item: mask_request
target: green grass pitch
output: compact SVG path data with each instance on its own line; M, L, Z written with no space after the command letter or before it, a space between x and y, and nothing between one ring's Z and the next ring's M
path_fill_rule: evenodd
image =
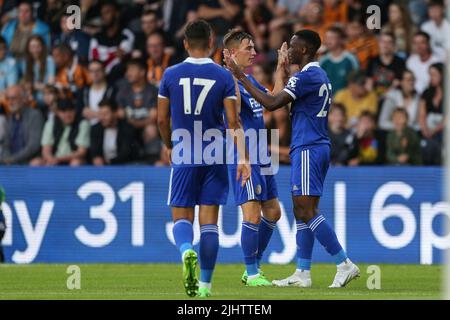
M33 264L31 265L0 265L0 299L167 299L192 299L185 295L181 280L181 265L171 264L80 264L81 276L81 290L67 290L67 280L70 275L66 273L68 265L44 264ZM216 269L213 280L213 299L332 299L440 299L442 266L404 265L379 265L381 269L381 290L368 290L366 284L369 276L366 264L359 264L361 271L361 277L342 289L328 289L327 286L331 283L335 273L335 266L327 264L315 264L312 269L313 287L309 289L268 287L264 288L247 288L239 281L243 270L243 265L219 264ZM295 267L294 265L264 265L263 269L270 280L283 278L291 274Z

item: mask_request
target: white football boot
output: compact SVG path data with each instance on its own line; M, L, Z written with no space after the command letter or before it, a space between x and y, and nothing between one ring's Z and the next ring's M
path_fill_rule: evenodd
M352 262L348 259L347 260L337 266L337 272L334 279L333 283L328 287L331 288L339 288L344 287L351 281L356 278L360 277L360 271L358 267Z
M273 280L272 283L274 286L281 287L287 287L291 286L307 288L311 287L312 285L311 275L310 271L306 270L296 270L294 274L284 279L280 280Z

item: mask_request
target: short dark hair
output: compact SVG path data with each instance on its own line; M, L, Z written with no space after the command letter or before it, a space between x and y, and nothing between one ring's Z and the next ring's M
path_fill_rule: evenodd
M102 2L101 0L100 8L103 8L105 6L112 6L115 10L120 11L120 5L114 0L103 0Z
M59 98L57 104L57 110L60 111L64 111L75 110L76 108L76 107L72 99L63 97L64 98Z
M361 118L366 117L370 119L371 121L376 122L376 118L375 114L370 111L366 110L365 110L361 112L359 118Z
M347 111L344 105L340 103L334 103L331 105L330 112L336 111L340 111L344 116L345 118L347 115Z
M321 41L320 37L318 33L312 30L306 29L298 31L297 30L294 35L305 42L307 47L308 47L309 53L311 55L315 55L320 47L321 45Z
M394 33L393 32L383 31L382 33L381 31L380 37L383 36L387 36L391 38L394 42L396 41L396 37Z
M402 107L397 107L392 111L391 115L391 119L396 113L401 113L405 115L406 119L410 118L409 117L408 112Z
M127 68L130 66L135 66L143 70L147 71L148 67L147 64L144 59L140 58L131 58L127 63Z
M74 56L74 52L70 46L69 44L65 43L61 43L53 47L53 50L57 50L61 51L61 53L65 54L69 54L70 56Z
M118 110L118 107L116 102L112 99L105 98L101 100L98 105L100 109L101 108L105 107L108 108L112 111L114 112Z
M97 58L91 60L88 62L88 66L89 65L93 63L96 63L101 65L102 69L105 69L105 65L104 62L103 62Z
M185 29L184 35L185 39L188 43L191 48L203 49L207 49L209 44L210 36L211 38L212 30L210 24L204 20L198 20L189 23Z
M419 31L415 33L414 36L414 37L418 36L422 36L426 38L428 43L429 43L431 39L430 35L426 32L422 31Z
M335 25L330 27L325 31L330 32L332 32L338 35L340 39L344 39L346 38L346 34L343 29L339 26L337 25Z
M144 11L143 12L141 16L152 15L154 15L158 17L158 15L156 11L151 9L148 9Z
M428 5L428 9L429 8L433 6L439 6L443 8L444 8L445 4L444 6L444 1L442 0L430 0Z
M166 40L165 36L162 31L157 30L152 32L147 36L146 40L148 40L150 37L155 36L159 36L162 40L163 46L167 45L166 44Z
M244 39L248 39L249 41L253 40L253 37L249 34L241 30L237 29L231 29L224 37L223 41L223 45L225 48L229 48L230 46L234 46L241 43Z

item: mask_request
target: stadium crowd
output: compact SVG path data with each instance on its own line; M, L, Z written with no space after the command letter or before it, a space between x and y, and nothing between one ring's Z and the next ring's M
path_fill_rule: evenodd
M333 86L333 104L329 117L329 129L332 145L332 164L337 165L441 165L444 121L443 106L443 80L446 51L450 49L450 24L445 18L445 3L441 0L390 1L328 0L121 0L114 1L86 0L75 1L55 0L32 1L0 0L0 164L61 165L79 165L138 164L169 165L156 125L156 108L159 83L166 68L186 58L182 40L184 27L188 22L201 18L210 22L214 28L216 44L210 58L222 65L222 39L229 29L240 28L252 34L258 54L250 71L264 87L272 89L278 49L297 30L307 28L319 32L323 42L318 61L328 74ZM289 111L288 107L263 115L267 127L280 129L280 161L289 164L290 125ZM374 4L381 8L381 28L370 30L366 25L368 6ZM66 7L75 3L80 7L81 29L73 28L74 18Z

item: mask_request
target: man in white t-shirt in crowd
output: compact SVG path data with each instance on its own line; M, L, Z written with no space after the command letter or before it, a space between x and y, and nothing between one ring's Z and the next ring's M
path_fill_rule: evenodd
M134 158L136 147L134 139L135 135L134 128L124 120L118 118L117 111L118 108L114 100L108 100L104 99L99 104L99 110L100 122L93 126L91 130L91 143L90 154L94 165L99 166L110 164L123 164L132 161Z
M114 94L113 87L110 87L107 82L105 69L102 62L94 59L89 63L88 68L88 72L92 83L90 86L86 86L83 90L83 93L79 96L82 101L78 102L81 103L81 107L83 110L83 117L88 120L89 120L91 125L94 125L98 123L100 118L99 109L99 104L101 100L106 99L112 99Z
M428 6L428 13L429 19L421 25L421 30L429 34L431 39L431 46L434 52L443 60L445 59L446 55L446 50L450 50L450 24L445 18L445 8L443 0L431 0Z
M416 83L415 86L416 90L420 95L428 87L429 83L429 68L433 63L444 62L441 58L433 52L430 42L430 35L423 31L419 31L414 35L413 42L413 52L407 60L406 64L407 68L413 72L416 79Z

